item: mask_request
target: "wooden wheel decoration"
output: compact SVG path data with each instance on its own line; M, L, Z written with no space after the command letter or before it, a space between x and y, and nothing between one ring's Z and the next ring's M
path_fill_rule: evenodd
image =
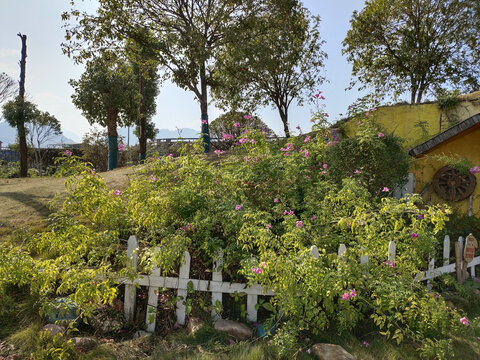
M432 181L435 192L442 198L448 201L457 201L464 200L472 194L476 185L476 180L475 176L469 173L466 175L462 174L456 170L448 166L445 166L436 173Z

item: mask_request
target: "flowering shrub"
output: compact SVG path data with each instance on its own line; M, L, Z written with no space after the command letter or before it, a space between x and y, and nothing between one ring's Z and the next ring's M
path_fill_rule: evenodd
M179 264L180 255L188 249L210 267L217 251L222 247L225 255L223 271L232 281L246 279L275 291L269 307L282 325L274 340L286 350L295 349L298 332L306 330L315 333L328 329L339 332L351 330L361 321L372 321L383 334L400 342L407 338L422 342L428 338L442 339L450 331L461 331L460 315L446 307L442 297L433 297L415 277L420 269L426 268L428 256L438 242L435 235L444 225L448 210L441 206L423 206L421 198L413 196L401 200L371 197L385 187L393 187L393 182L380 183L382 176L377 176L374 183L367 180L370 173L387 166L373 161L387 161L388 157L372 157L370 169L358 163L350 167L352 175L357 167L363 179L348 175L340 179L340 170L332 159L332 135L319 123L317 137L296 137L279 146L269 144L261 130L249 130L242 133L230 156L208 161L200 144L185 147L178 157L170 156L149 158L131 179L126 189L107 189L105 183L91 168L74 156L64 156L63 174L70 174L66 186L69 194L62 207L52 218L51 231L26 239L23 247L5 243L0 250L0 294L6 283L21 285L30 284L31 291L40 295L46 305L54 295L69 296L88 314L98 303L111 303L117 295L116 278L127 275L124 240L133 233L139 237L140 269L146 272L155 263L167 274ZM372 135L355 139L363 149L387 149L389 136ZM392 239L397 243L397 255L394 262L388 260L388 244ZM336 254L341 242L349 248L342 258ZM359 263L360 254L369 254L369 266ZM310 254L312 244L319 248L318 259ZM154 255L154 247L162 250ZM342 148L342 141L335 146Z

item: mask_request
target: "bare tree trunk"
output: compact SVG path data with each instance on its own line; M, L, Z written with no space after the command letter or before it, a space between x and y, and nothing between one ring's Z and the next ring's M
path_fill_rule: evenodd
M146 107L146 99L145 82L145 78L142 71L140 69L139 84L139 91L142 97L140 107L139 135L139 161L142 162L146 159L146 146L147 142L146 133L147 112Z
M203 64L200 69L201 95L200 104L201 112L202 128L201 126L202 132L203 144L205 153L209 153L210 149L210 136L208 120L208 99L207 86L206 75L205 64Z
M20 67L19 95L21 101L22 111L20 116L17 122L17 128L19 140L20 154L20 177L27 177L28 173L28 167L27 162L28 152L26 138L25 124L23 104L24 100L25 90L25 76L27 51L26 44L27 36L20 33L16 34L21 38L22 44Z

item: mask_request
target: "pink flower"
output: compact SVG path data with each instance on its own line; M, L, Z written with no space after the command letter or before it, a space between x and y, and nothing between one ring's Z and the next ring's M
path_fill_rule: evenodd
M73 153L69 150L67 150L63 153L67 156L71 156L72 154Z
M287 152L283 154L285 155L283 156L287 156L291 155Z
M316 214L315 216L314 214L311 219L314 220L317 218Z
M263 273L261 272L264 271L260 268L252 268L252 272L256 273L257 274Z
M235 208L236 211L238 211L242 209L242 205L236 205Z
M343 294L342 299L343 300L349 300L350 298L350 294L347 292Z
M230 345L234 344L235 341L233 339L229 339L229 343Z
M384 187L382 190L382 192L389 192L389 188L388 187Z
M234 139L234 136L231 134L223 134L222 138L221 140L223 141L229 139Z
M267 266L266 263L267 262L262 262L260 265L261 268L265 268Z
M239 143L244 143L248 140L247 139L246 137L242 137L244 138L239 139Z
M328 113L324 113L324 115L323 113L324 117L327 117L328 119L329 115Z
M384 265L390 266L392 268L396 267L394 266L396 265L392 262L388 260L387 259L384 263L386 264Z
M224 150L216 150L213 152L219 156L222 154L226 153L226 151Z
M463 317L459 320L463 325L468 326L470 325L469 321L465 318L467 317Z
M309 155L309 151L307 150L305 150L304 155L306 157L310 156Z
M357 125L361 125L362 123L362 121L358 121L357 124Z
M113 193L114 196L119 196L120 194L120 190L116 189Z
M302 227L303 225L302 221L296 221L296 226L298 227Z
M236 122L232 125L235 127L240 127L240 123L238 122Z
M243 160L245 161L243 162L248 162L248 158L246 155Z
M355 290L353 288L350 292L350 294L349 294L351 298L357 297L357 294Z
M480 167L478 166L474 166L476 167L470 168L470 172L473 174L480 173Z
M255 139L251 139L251 143L254 144L256 143L256 140Z
M252 119L252 116L250 115L244 115L244 119L248 120Z
M170 157L173 157L173 154L171 153L166 156Z
M367 341L363 341L363 345L366 347L368 347L370 345Z
M305 143L309 141L310 140L310 136L308 135L307 135L304 140Z
M418 214L417 217L418 221L419 220L423 219L423 214Z
M308 354L312 354L310 353L312 352L310 348L306 351Z
M359 170L355 170L353 173L353 174L357 174L361 172Z
M323 164L322 168L323 166L323 170L324 168L326 170L328 166L327 164Z
M377 110L375 107L374 107L369 110L373 112Z
M413 231L410 235L412 239L414 238L418 238L419 234L418 236L418 233L414 232Z
M326 171L322 171L321 173L322 175L326 175Z
M278 203L279 201L279 199L278 198L274 198L273 201L274 203Z
M268 229L272 229L272 225L271 224L267 224L266 226Z
M438 294L434 293L433 296L434 298L438 298L440 296Z
M151 176L150 179L153 183L154 182L156 181L156 176L155 178L152 174Z
M385 136L381 131L379 134L378 132L378 137L380 138Z
M120 143L118 147L118 151L123 151L125 148L124 144Z
M208 122L208 121L204 119L205 120L201 120L202 125L203 124L207 124Z

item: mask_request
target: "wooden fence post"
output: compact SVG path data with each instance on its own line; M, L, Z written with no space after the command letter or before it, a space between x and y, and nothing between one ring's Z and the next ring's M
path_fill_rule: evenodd
M178 289L177 296L182 297L182 299L178 300L176 304L177 309L176 310L177 322L180 326L185 324L186 308L185 303L187 296L187 289ZM190 265L191 261L191 257L188 251L185 251L183 257L183 262L180 268L179 275L179 281L182 279L189 279Z
M136 285L132 284L125 284L124 310L125 318L128 321L132 321L134 316L136 297ZM138 242L136 236L131 235L128 240L127 253L127 269L137 272L137 263L138 253L137 255Z
M343 259L344 255L345 255L346 251L347 250L345 245L344 244L340 244L339 247L338 252L338 256Z
M222 273L219 269L221 269L223 265L223 249L219 249L217 253L212 274L212 281L219 282L223 282ZM215 307L218 300L221 304L223 300L222 297L223 297L221 292L212 292L211 296L213 308L211 314L213 321L217 321L217 320L221 319L221 315L216 312Z
M449 235L446 235L444 239L443 256L443 265L445 266L449 264L450 250L450 239Z
M146 321L147 331L151 333L155 331L158 300L158 287L150 286L148 290L148 303L147 308ZM160 269L155 264L150 275L155 276L160 276ZM154 251L155 254L160 251L160 247L156 247Z
M396 245L394 241L390 241L388 247L388 260L393 263L396 255Z

